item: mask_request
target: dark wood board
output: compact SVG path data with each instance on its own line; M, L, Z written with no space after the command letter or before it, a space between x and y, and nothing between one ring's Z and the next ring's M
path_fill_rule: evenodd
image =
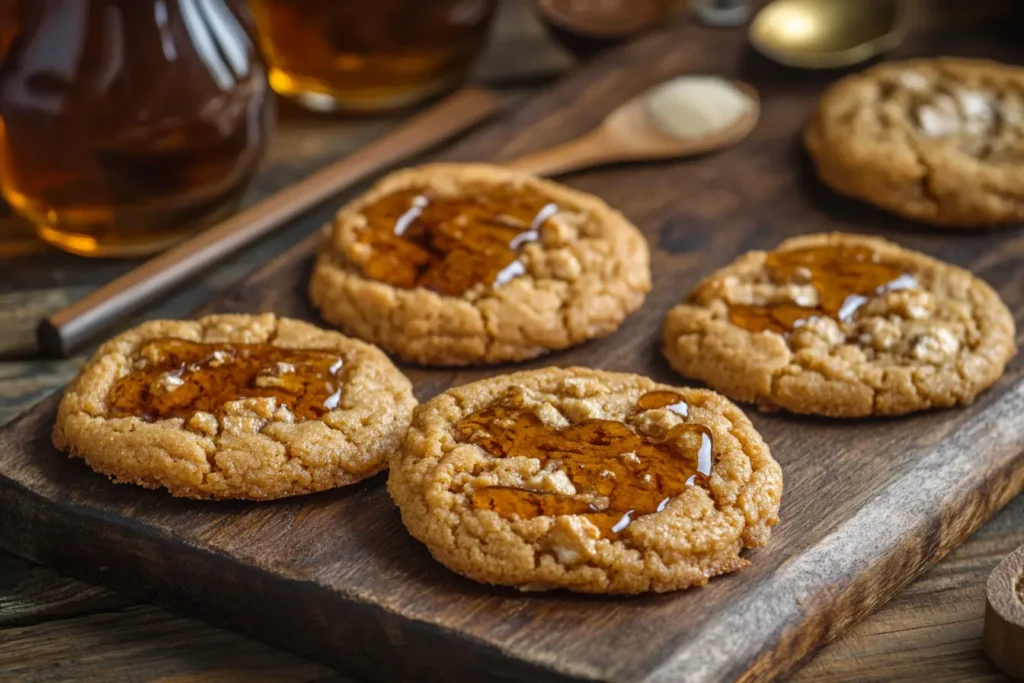
M786 472L781 524L767 547L749 554L751 568L701 589L670 595L608 600L563 594L527 595L478 585L446 571L406 534L379 477L342 491L268 504L214 504L175 500L162 493L114 485L53 450L48 440L57 398L45 401L0 433L0 545L67 573L122 588L164 605L239 629L371 680L537 680L677 681L764 680L784 672L882 602L962 540L1024 487L1024 362L1018 357L1000 382L971 408L927 413L897 420L831 421L772 415L752 416ZM524 366L575 364L636 372L678 382L656 351L662 315L704 274L750 248L770 247L789 235L837 229L875 233L970 268L998 289L1024 328L1024 231L1019 226L981 234L927 230L832 195L817 184L799 147L799 131L830 75L799 74L769 65L744 49L741 35L680 25L590 64L516 114L461 143L447 158L501 160L583 133L615 105L665 77L686 71L737 74L762 90L763 121L750 139L727 153L688 162L609 168L567 178L569 185L601 195L639 225L651 240L655 288L644 307L613 336ZM315 241L310 239L274 261L208 310L273 312L316 320L303 294ZM974 54L1024 62L1019 27L997 31L959 26L954 34L934 28L908 42L903 54ZM453 385L504 370L428 371L407 367L421 400Z

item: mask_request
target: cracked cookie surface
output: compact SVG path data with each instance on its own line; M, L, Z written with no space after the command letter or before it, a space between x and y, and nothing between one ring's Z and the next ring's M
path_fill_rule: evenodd
M629 221L598 198L544 180L492 166L477 164L437 164L394 172L339 212L319 253L309 287L311 299L325 320L349 334L370 341L403 359L426 365L454 366L524 360L612 333L628 315L640 307L650 287L649 251L644 237Z
M91 468L119 482L166 489L179 497L266 500L320 491L356 482L386 468L388 456L401 442L416 404L409 382L378 348L307 323L268 315L213 315L193 321L152 320L103 343L63 395L53 433L54 446L84 459Z
M980 227L1024 220L1024 68L984 60L941 58L885 63L839 81L824 94L804 140L822 180L841 194L851 196L912 219L945 226Z
M782 491L782 471L742 410L720 395L707 390L672 388L640 376L578 368L548 368L496 377L450 389L418 408L402 449L392 458L388 487L411 534L425 544L436 559L454 571L481 582L511 586L525 591L561 588L590 593L662 592L706 584L711 577L746 567L741 550L765 545L776 522Z
M672 366L684 376L697 379L736 400L799 413L839 417L903 414L933 408L968 404L1000 377L1015 352L1015 323L996 291L967 271L878 238L836 233L804 236L785 241L773 252L750 252L701 281L687 301L670 310L663 325L662 350Z

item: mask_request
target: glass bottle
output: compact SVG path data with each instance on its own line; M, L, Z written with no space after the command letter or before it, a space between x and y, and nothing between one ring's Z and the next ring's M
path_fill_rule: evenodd
M483 48L496 6L496 0L250 0L265 54L271 66L270 83L278 93L316 111L342 110L377 111L407 106L453 86L465 77Z
M0 27L0 45L9 45L0 67L0 190L10 206L33 222L41 238L67 251L92 256L133 256L155 252L232 211L260 159L272 119L272 100L248 15L232 0L0 0L10 20Z

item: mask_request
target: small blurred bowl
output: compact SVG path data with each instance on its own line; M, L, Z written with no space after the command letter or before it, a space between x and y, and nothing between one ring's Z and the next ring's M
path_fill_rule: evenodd
M533 0L532 5L536 14L553 38L578 57L586 59L612 46L633 38L666 23L682 5L679 0Z

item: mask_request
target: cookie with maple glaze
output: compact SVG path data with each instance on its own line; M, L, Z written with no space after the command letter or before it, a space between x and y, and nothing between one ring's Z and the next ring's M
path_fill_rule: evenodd
M454 366L524 360L608 334L641 305L650 287L649 253L645 238L629 221L598 198L533 176L483 164L437 164L394 172L339 212L321 249L310 281L310 298L325 320L347 333L376 344L400 358L425 365Z
M741 409L712 391L669 387L640 376L579 368L549 368L495 377L450 389L418 408L402 449L392 458L388 487L411 534L425 544L436 559L454 571L481 582L510 586L526 591L561 588L590 593L662 592L706 584L711 577L740 569L749 564L740 551L766 544L777 521L783 472Z
M835 417L898 415L934 408L969 404L1000 377L1015 352L1015 323L996 291L967 271L879 238L836 233L804 236L785 241L772 252L751 251L702 281L686 301L669 311L663 327L662 350L673 368L688 378L698 379L735 400L757 404L762 408Z
M804 139L821 179L836 191L909 218L942 226L985 227L1024 219L1024 68L986 60L958 58L941 58L888 62L840 80L824 94Z
M178 497L265 500L325 490L358 481L384 469L391 452L400 444L416 404L409 382L378 348L307 323L266 315L213 315L193 321L162 320L145 323L103 344L63 395L53 433L54 444L113 480L153 488L165 488Z

